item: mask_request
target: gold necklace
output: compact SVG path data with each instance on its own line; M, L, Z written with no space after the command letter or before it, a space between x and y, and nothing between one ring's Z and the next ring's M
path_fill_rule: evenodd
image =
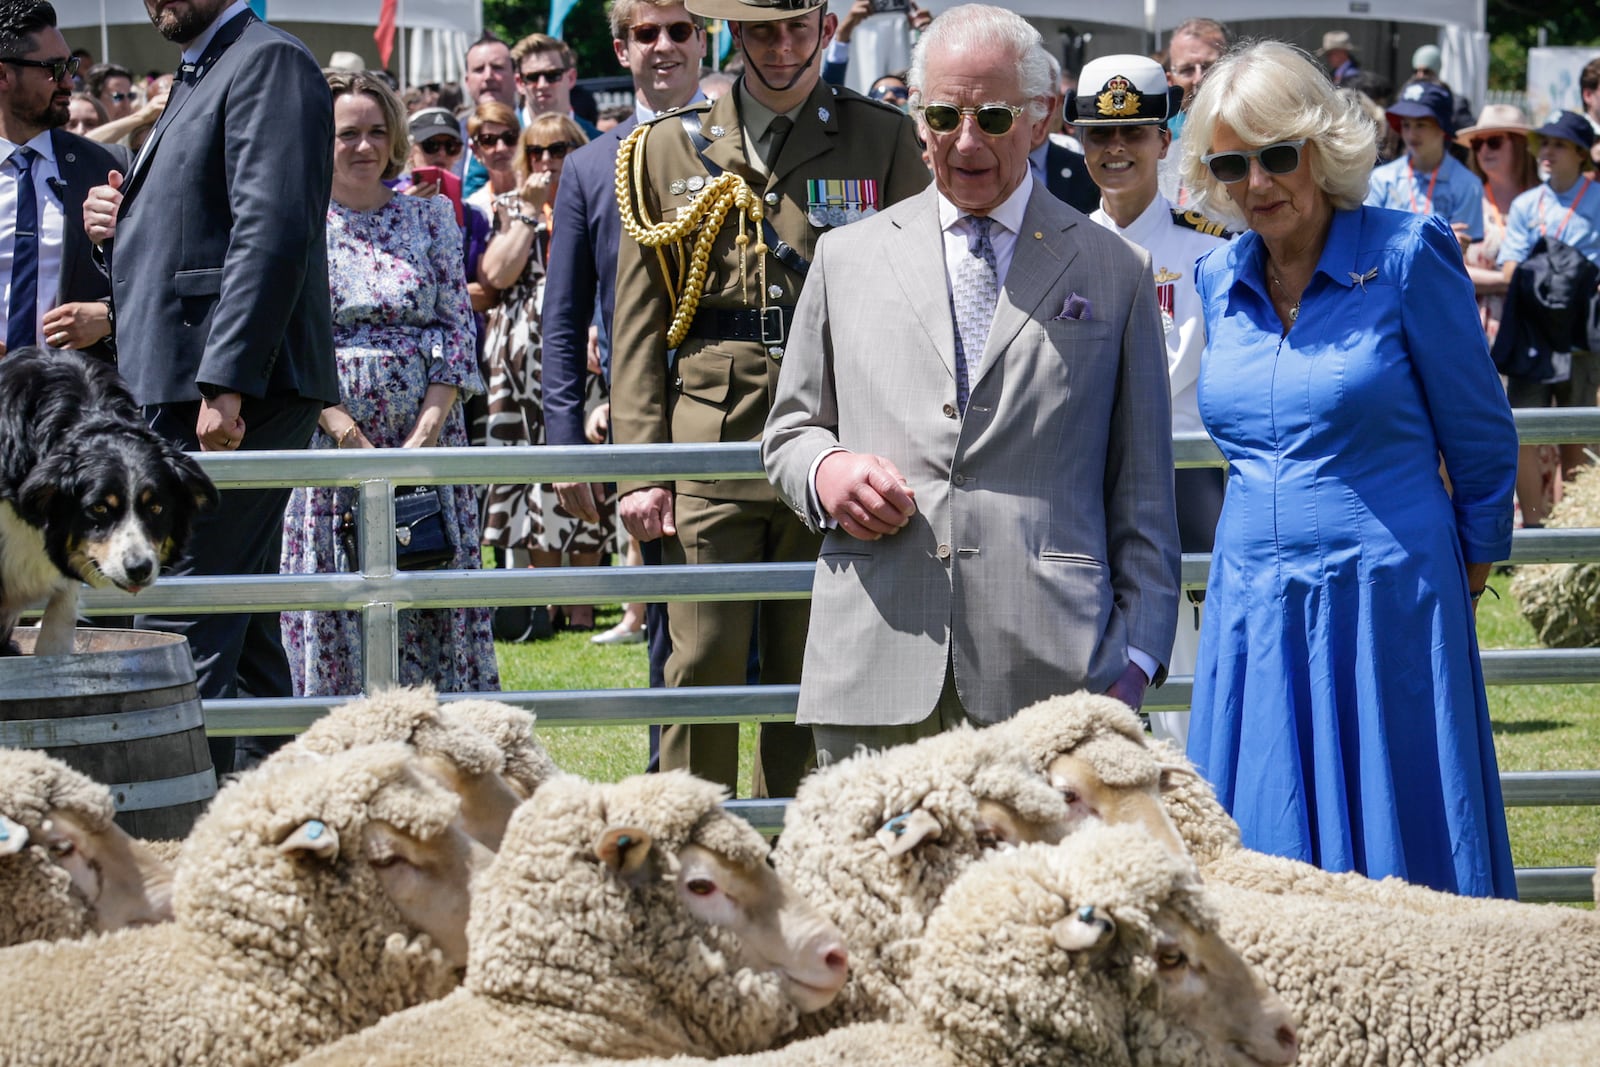
M1294 324L1297 320L1301 305L1301 300L1294 300L1289 309L1288 315L1290 324ZM1274 273L1270 275L1272 282L1276 285L1286 301L1290 299L1285 287L1278 276Z

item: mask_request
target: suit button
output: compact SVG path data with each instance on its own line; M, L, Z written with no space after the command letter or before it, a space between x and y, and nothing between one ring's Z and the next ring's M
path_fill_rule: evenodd
M945 417L953 419L957 417L958 413L957 409L954 404L947 403L943 405L942 412Z
M936 551L937 557L941 559L948 559L951 555L951 547L947 544L938 544Z
M967 480L966 476L959 474L955 474L952 479L953 484L957 486L964 486Z

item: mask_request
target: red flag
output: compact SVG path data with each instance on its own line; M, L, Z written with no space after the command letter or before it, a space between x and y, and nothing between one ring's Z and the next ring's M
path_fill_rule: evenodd
M382 0L377 27L374 32L374 39L377 47L381 65L387 69L394 49L398 0Z

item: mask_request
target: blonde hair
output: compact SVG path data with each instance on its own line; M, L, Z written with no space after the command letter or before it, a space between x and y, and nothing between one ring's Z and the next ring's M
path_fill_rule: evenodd
M549 111L534 116L522 131L518 141L518 149L514 167L519 180L526 180L529 172L526 150L530 144L548 143L539 135L557 134L559 139L576 147L588 143L588 138L572 118L559 112Z
M1243 227L1245 218L1201 159L1211 152L1218 126L1226 125L1249 145L1262 146L1285 140L1305 139L1309 150L1302 155L1315 183L1339 210L1358 208L1367 195L1369 176L1377 158L1377 129L1353 95L1340 95L1321 66L1302 50L1273 40L1246 45L1226 56L1206 77L1191 106L1183 132L1182 177L1203 214Z
M662 8L682 6L682 0L611 0L607 7L607 13L612 39L619 41L626 40L633 20L638 17L640 9L649 7ZM686 11L689 21L698 29L704 30L706 22L704 17Z
M410 139L405 105L383 80L368 71L352 72L334 71L325 74L333 101L344 95L360 94L367 96L378 104L388 131L391 144L389 158L382 175L383 180L393 179L406 169L410 148Z
M475 137L487 123L502 125L512 130L519 130L520 123L516 112L509 106L497 100L482 101L477 105L468 117L466 122L468 137Z

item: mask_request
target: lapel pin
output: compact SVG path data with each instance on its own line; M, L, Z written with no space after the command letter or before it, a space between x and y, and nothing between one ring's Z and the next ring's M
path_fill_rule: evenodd
M69 152L65 154L65 159L68 163L72 163L76 161L76 157L74 153Z
M817 113L819 120L825 123L829 122L830 118L830 111L825 107L819 107Z
M1353 284L1359 286L1364 294L1365 290L1365 283L1375 279L1378 275L1378 268L1374 267L1364 274L1352 271L1347 273Z
M1041 231L1035 231L1033 235L1035 240L1042 240L1043 235Z
M710 134L714 137L720 137L724 135L725 131L721 125L712 125L709 130Z

